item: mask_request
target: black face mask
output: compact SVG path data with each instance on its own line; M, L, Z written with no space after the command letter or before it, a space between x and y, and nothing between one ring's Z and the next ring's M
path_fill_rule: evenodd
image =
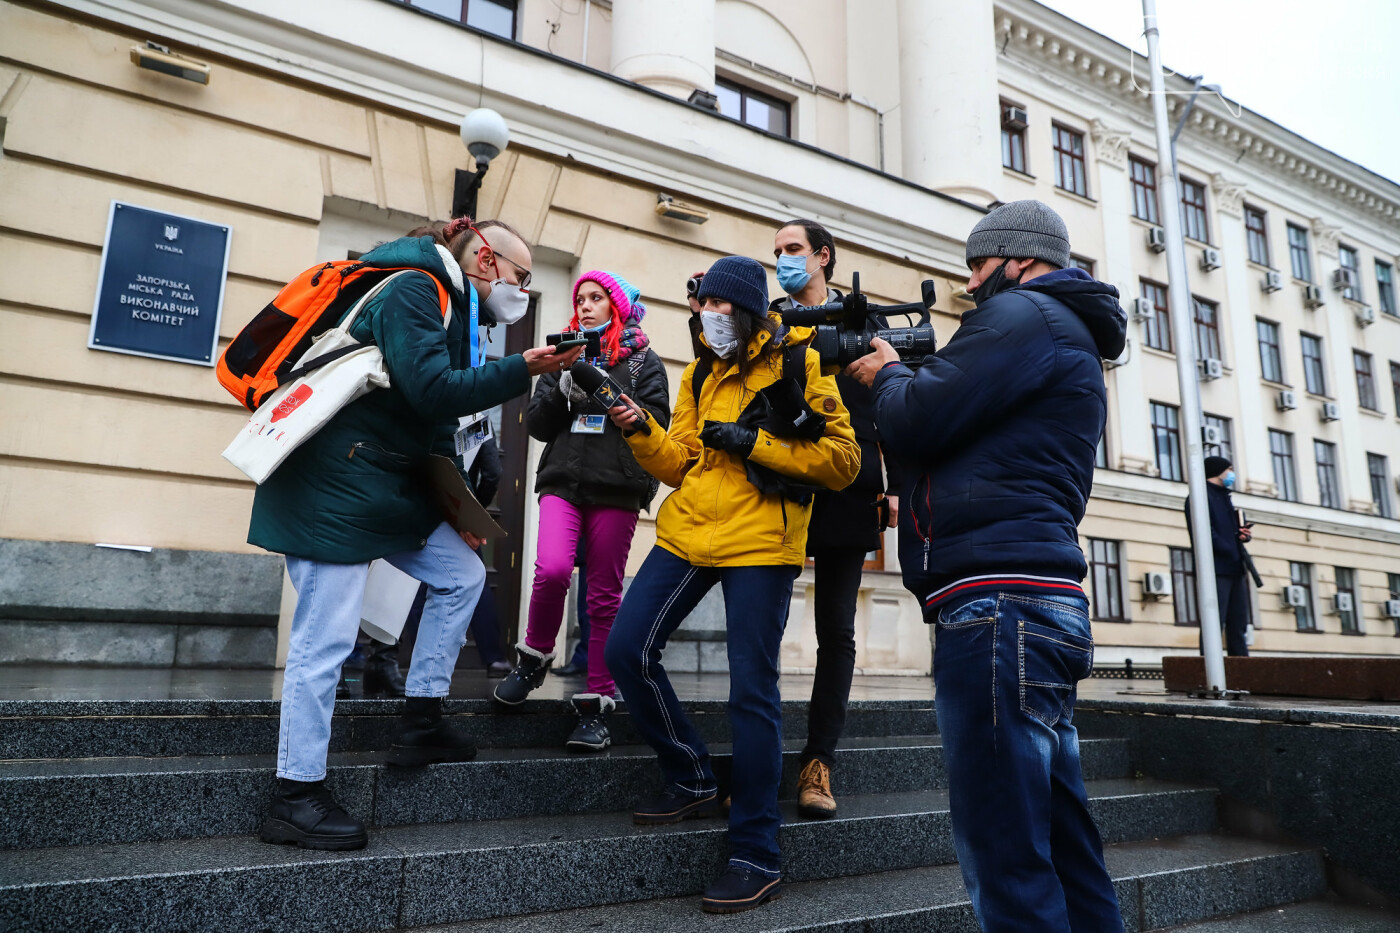
M1006 277L1005 268L1007 260L1003 260L984 280L972 294L973 300L979 307L997 294L1017 286L1024 269L1014 280Z

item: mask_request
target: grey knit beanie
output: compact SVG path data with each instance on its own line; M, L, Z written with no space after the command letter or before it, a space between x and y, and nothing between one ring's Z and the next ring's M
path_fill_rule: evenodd
M1059 268L1067 268L1070 262L1068 231L1063 220L1052 208L1037 200L1021 200L1004 204L988 213L973 229L967 240L965 258L967 263L986 257L1002 257L1012 259L1034 258L1043 260Z

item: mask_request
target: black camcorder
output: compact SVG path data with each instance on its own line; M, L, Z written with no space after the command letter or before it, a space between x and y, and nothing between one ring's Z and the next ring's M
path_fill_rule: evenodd
M937 349L929 312L935 300L935 284L933 280L924 280L921 289L923 301L883 306L871 304L860 290L859 272L852 275L852 290L839 301L815 307L783 311L781 320L789 326L812 326L817 333L810 346L818 352L822 364L845 366L872 352L870 341L877 336L888 342L904 362L916 364ZM918 323L910 327L890 328L886 319L891 316L918 317Z

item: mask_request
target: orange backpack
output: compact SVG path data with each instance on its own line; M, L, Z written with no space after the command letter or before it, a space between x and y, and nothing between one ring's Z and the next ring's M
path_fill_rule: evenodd
M217 361L218 381L250 411L255 411L264 399L285 383L297 363L319 335L337 324L343 315L383 277L409 267L372 267L356 260L329 262L308 269L285 286L235 337ZM425 270L421 270L435 283L444 317L450 310L450 294L445 286Z

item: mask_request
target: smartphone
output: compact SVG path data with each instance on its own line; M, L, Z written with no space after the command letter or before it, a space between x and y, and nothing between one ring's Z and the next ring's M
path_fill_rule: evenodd
M555 353L562 353L577 347L587 347L588 341L583 338L575 338L556 341L551 341L550 345L553 346Z
M586 333L581 331L572 331L548 335L546 339L547 345L555 347L555 352L565 352L579 346L586 347L584 355L588 358L595 358L601 355L601 348L600 335L595 332Z

